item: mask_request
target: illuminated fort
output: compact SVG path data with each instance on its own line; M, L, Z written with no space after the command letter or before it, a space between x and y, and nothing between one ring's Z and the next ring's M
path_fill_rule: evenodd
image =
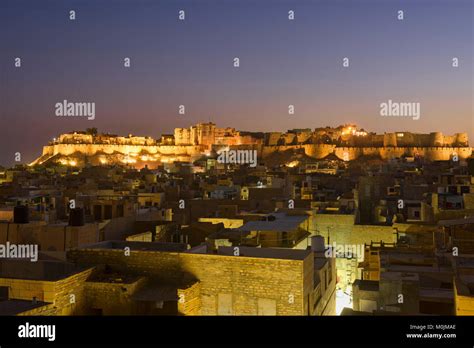
M94 165L120 163L141 167L147 165L152 167L160 164L179 161L192 162L202 157L217 152L222 148L257 150L259 158L265 158L275 153L291 151L298 151L313 159L323 159L331 155L345 161L355 160L363 156L385 159L408 157L418 157L428 161L447 161L454 158L465 159L472 155L473 149L469 146L467 133L457 133L453 135L444 135L439 132L424 134L405 132L378 134L368 132L353 125L346 125L335 128L295 129L284 132L245 132L229 128L219 128L213 123L201 123L187 128L176 128L173 134L163 135L158 139L129 135L125 137L88 131L63 134L43 147L42 155L30 164L40 164L50 162L81 166L87 163Z

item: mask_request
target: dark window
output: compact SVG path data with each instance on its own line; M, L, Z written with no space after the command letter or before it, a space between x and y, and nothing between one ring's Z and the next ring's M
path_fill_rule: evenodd
M288 232L282 232L281 237L282 241L281 241L283 246L289 246L290 244L289 240L289 236Z
M94 219L97 220L101 220L102 218L102 206L100 205L94 205Z
M123 217L124 215L124 206L122 205L117 205L116 207L116 211L117 217Z
M105 205L104 208L104 219L112 219L112 205Z

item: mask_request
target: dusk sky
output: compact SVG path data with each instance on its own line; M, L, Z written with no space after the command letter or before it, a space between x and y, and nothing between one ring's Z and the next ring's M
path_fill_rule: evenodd
M221 127L228 126L250 131L283 131L293 128L309 128L355 123L367 130L376 132L403 131L423 132L440 131L445 133L468 132L471 146L474 142L473 59L474 1L470 0L324 0L186 0L116 0L46 1L0 0L0 164L12 165L15 152L21 152L24 162L29 162L41 154L42 146L61 133L93 127L105 132L159 137L163 133L171 133L175 127L187 127L198 122L211 120ZM72 102L96 102L96 117L92 122L83 117L55 117L55 104L65 99ZM401 102L420 102L421 118L380 117L380 103L390 100ZM186 10L186 21L178 21L179 9ZM186 115L177 114L180 103L186 106ZM76 21L69 21L69 10L76 10ZM288 21L288 10L295 10L295 21ZM131 57L131 68L124 68L124 57ZM233 57L240 57L240 68L233 68ZM351 60L348 69L341 66L344 56ZM459 57L459 68L452 68L452 57ZM404 10L405 20L397 20L397 10ZM15 57L23 59L21 69L14 66ZM288 104L295 105L295 115L288 115Z

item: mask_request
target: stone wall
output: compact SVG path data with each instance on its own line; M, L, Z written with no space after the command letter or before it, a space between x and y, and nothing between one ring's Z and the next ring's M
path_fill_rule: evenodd
M89 156L105 153L111 155L115 153L128 154L145 152L150 154L173 155L187 155L192 156L203 152L208 147L195 145L186 146L188 145L136 145L92 144L55 144L53 145L48 145L43 147L43 155L48 155L50 156L58 154L66 156L70 156L76 153L80 153Z
M455 310L455 314L461 316L474 316L474 296L469 295L469 289L467 289L466 285L459 281L460 280L455 279L454 284L454 296Z
M258 156L264 159L272 153L303 149L306 155L315 159L321 159L331 154L335 155L342 160L353 160L363 156L375 156L385 159L407 156L411 157L419 156L429 161L447 161L452 159L455 153L461 159L467 159L472 155L473 151L471 147L462 145L456 146L433 146L429 147L419 146L387 146L339 147L333 144L313 144L279 145L271 140L270 145L264 146L258 144L232 145L232 149L253 149L258 151ZM163 156L174 156L182 159L195 160L209 150L209 146L203 145L119 145L97 144L54 144L44 146L42 156L31 163L42 162L55 155L70 156L79 153L88 156L121 154L125 155L145 152L149 154ZM220 145L214 145L216 149Z
M55 281L20 279L4 278L0 278L0 286L6 286L10 288L9 295L10 299L25 300L32 301L34 297L39 301L47 302L52 304L43 309L43 307L34 309L22 314L27 315L65 315L82 314L84 309L82 305L84 302L84 283L94 269L90 268L61 280Z
M178 310L180 314L187 315L200 315L202 306L201 299L201 282L195 282L195 283L186 288L182 289L178 289Z
M57 315L79 315L84 313L84 309L83 305L85 301L84 285L86 281L93 272L93 267L56 282L54 288L54 304L58 309ZM71 294L74 298L73 304L71 300L72 299Z
M98 242L99 234L98 224L94 223L90 223L83 226L73 226L54 224L47 225L41 222L31 222L27 224L6 223L0 224L0 243L3 244L7 241L13 244L35 244L39 246L39 250L44 251L64 251L65 249Z
M135 303L131 297L135 292L146 284L146 278L140 278L135 281L128 283L118 283L94 281L85 282L85 290L84 290L86 302L85 304L87 308L102 310L102 315L134 315Z
M258 315L258 301L264 299L276 302L276 315L306 315L308 311L308 297L313 288L313 268L314 260L311 253L304 260L277 259L236 256L146 251L131 251L130 256L125 256L123 250L97 249L81 249L68 252L69 259L80 264L107 264L121 272L126 272L146 275L159 281L167 282L180 281L185 274L191 275L200 282L201 304L201 315L216 315L218 311L218 295L229 295L232 299L232 315ZM293 300L289 303L290 294Z
M321 159L331 154L335 154L340 159L346 161L354 160L362 156L378 157L385 160L403 157L414 157L418 156L428 161L447 161L452 160L455 154L461 159L467 159L472 155L473 151L471 147L455 147L451 146L425 147L343 147L339 147L335 145L325 144L307 144L303 145L263 146L262 153L263 158L277 152L283 152L289 150L293 150L304 149L306 155L316 159Z

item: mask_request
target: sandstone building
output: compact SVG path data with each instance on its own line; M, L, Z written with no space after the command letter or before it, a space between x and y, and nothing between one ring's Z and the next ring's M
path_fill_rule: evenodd
M150 166L177 161L192 162L205 155L209 155L224 148L256 150L260 158L264 159L273 154L288 151L302 151L311 158L320 159L333 155L344 161L350 161L365 156L386 159L406 157L422 158L428 161L455 161L469 158L472 153L466 133L457 133L451 136L444 135L440 132L425 134L402 132L379 134L366 132L353 125L340 126L336 128L297 129L282 133L277 132L263 133L238 131L233 128L218 128L213 122L196 124L188 128L175 128L174 134L161 137L159 141L149 137L140 137L131 135L127 137L104 134L89 134L85 132L74 132L61 135L43 148L42 155L31 164L37 164L53 161L68 165L83 166L88 163L99 164L123 163L139 167Z

